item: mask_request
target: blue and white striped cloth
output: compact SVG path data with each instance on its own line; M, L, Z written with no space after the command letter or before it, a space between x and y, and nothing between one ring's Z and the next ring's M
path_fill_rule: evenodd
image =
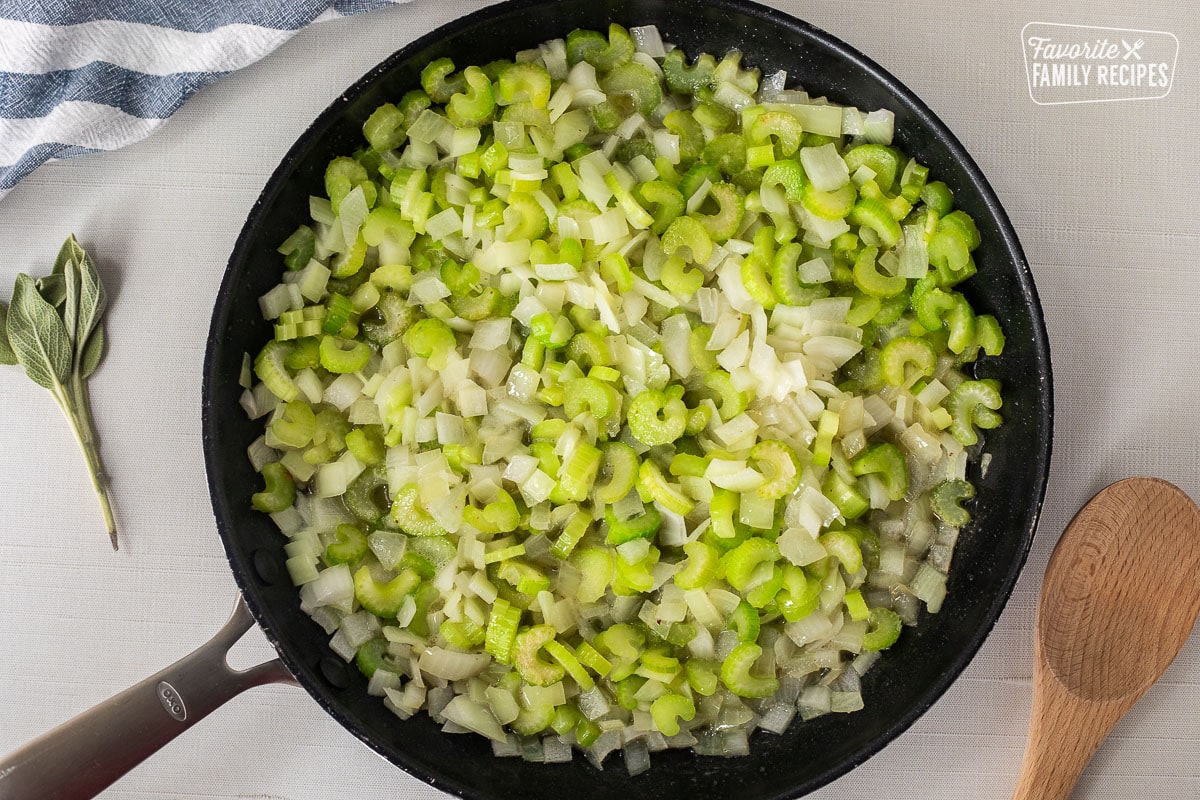
M388 6L404 0L0 0L0 197L43 162L123 147L148 136L200 88L265 56L309 24Z

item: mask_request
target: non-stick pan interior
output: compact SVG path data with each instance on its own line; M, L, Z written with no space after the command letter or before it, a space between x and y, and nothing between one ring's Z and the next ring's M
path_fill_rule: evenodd
M471 797L542 799L569 797L768 798L797 796L830 781L874 753L914 721L966 666L999 614L1028 552L1044 490L1051 445L1051 379L1047 340L1031 277L1011 225L978 169L949 132L911 92L869 60L828 35L781 13L735 0L684 3L663 0L517 0L461 19L404 48L356 83L325 112L292 148L255 205L234 250L215 308L206 362L203 397L204 445L214 509L231 565L253 612L298 680L329 713L384 757L443 790ZM331 158L361 146L361 124L375 107L417 86L420 68L434 58L448 55L460 66L502 58L579 27L605 29L611 20L630 26L657 23L665 38L691 53L742 50L749 65L789 71L789 83L863 109L888 108L896 113L897 143L953 188L958 205L976 218L984 244L975 254L980 273L962 287L976 308L999 317L1009 338L1003 357L984 359L979 375L1003 380L1005 425L989 435L990 468L972 477L979 489L973 522L960 539L943 611L906 632L864 681L865 711L795 724L785 735L755 734L750 756L736 759L703 758L684 752L653 754L651 771L631 779L616 756L601 773L578 756L571 765L542 765L492 757L490 745L479 736L443 734L425 715L403 722L365 692L365 678L328 651L328 636L298 609L298 596L284 569L283 539L268 518L249 509L259 481L246 458L246 446L261 433L261 422L248 421L238 404L243 353L255 353L273 332L258 310L257 298L278 281L282 262L274 248L308 216L308 195L321 193L325 166Z

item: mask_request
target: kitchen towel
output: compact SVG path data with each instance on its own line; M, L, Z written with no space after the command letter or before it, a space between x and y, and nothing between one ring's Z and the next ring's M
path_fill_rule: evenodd
M89 0L0 0L0 198L43 162L120 148L149 136L195 92L224 75L259 60L310 24L389 6L402 0Z

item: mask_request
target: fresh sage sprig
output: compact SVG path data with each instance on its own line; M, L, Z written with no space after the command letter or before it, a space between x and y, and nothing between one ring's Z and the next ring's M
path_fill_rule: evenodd
M72 234L62 246L51 273L36 280L25 274L17 276L9 308L0 301L0 364L20 365L31 380L50 391L65 415L84 455L101 508L113 549L118 549L117 531L95 436L86 381L100 363L106 345L101 317L106 307L106 294L92 260Z

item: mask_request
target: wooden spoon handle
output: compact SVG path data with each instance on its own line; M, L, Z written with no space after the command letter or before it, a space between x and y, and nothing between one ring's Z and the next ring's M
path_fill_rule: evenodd
M1137 698L1096 701L1083 699L1071 693L1042 661L1040 642L1035 642L1035 668L1032 711L1028 741L1013 800L1066 800L1101 742Z

